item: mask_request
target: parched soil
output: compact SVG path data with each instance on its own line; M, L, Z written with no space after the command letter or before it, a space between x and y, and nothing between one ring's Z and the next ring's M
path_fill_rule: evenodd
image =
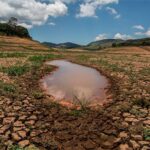
M150 66L150 52L142 48L135 48L129 47L124 49L119 48L115 50L111 49L100 52L49 52L50 57L48 57L40 62L30 57L39 55L39 53L30 53L23 57L13 58L14 62L18 59L23 60L21 64L12 63L13 65L29 65L28 70L22 74L17 76L12 76L11 72L6 72L2 69L0 69L0 117L0 150L11 149L19 147L28 150L36 149L43 150L106 150L150 150ZM114 97L107 97L113 101L105 105L105 106L92 109L85 107L79 110L65 108L52 100L50 96L44 95L39 85L39 80L45 75L53 70L55 68L44 65L44 61L63 58L78 63L90 66L102 71L112 82L112 87L111 91ZM0 58L1 67L8 67L7 64L12 61L12 58ZM41 52L41 56L47 56L47 53ZM8 85L9 83L13 84L15 90ZM126 49L128 53L124 53ZM116 55L116 51L120 51Z

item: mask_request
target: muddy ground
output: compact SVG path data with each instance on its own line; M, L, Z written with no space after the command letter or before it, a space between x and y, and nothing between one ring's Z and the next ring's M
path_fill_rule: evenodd
M148 48L128 47L124 48L106 49L100 52L72 52L40 51L26 50L25 52L21 51L0 51L0 150L8 149L9 150L57 150L106 150L150 150L150 66L150 52ZM110 102L103 106L92 109L85 105L78 110L74 109L69 109L60 105L52 100L52 97L45 95L41 88L40 89L39 81L42 77L55 69L55 68L44 64L45 61L53 60L56 59L66 59L81 64L87 65L95 68L99 70L108 77L111 82L111 89L109 90L108 101Z

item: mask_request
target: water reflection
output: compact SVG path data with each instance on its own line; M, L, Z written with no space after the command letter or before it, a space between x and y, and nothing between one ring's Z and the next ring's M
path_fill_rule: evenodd
M107 79L96 70L95 69L76 64L63 60L57 60L53 61L47 62L48 65L52 65L60 67L50 75L47 76L42 79L42 84L47 93L51 95L57 100L63 100L63 99L75 102L77 100L88 101L86 102L105 100L106 96L106 93L105 88L107 88L108 84L108 83Z

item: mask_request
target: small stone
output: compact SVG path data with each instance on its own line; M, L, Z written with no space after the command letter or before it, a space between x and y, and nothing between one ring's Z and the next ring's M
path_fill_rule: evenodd
M143 123L146 125L150 125L150 120L145 120Z
M131 135L131 137L132 137L136 140L142 140L143 139L141 135Z
M150 142L146 141L139 141L139 143L140 145L145 146L150 145Z
M26 132L24 131L18 131L18 134L23 138L27 137L26 136Z
M24 140L22 141L21 141L18 143L20 147L24 148L25 147L29 145L30 144L29 140Z
M136 141L130 140L130 144L131 144L134 150L136 150L140 148L140 146Z
M26 119L28 117L24 115L22 116L20 116L19 119L20 120L22 121Z
M122 126L126 128L128 128L129 124L126 122L122 122Z
M123 113L123 117L127 117L131 115L130 113Z
M0 134L4 134L9 128L11 126L7 125L5 125L1 127L0 130Z
M119 150L131 150L131 149L128 144L122 144L119 146Z
M37 120L37 117L34 115L33 115L29 117L29 120Z
M31 126L35 124L35 121L34 120L30 120L25 122L26 125Z
M123 131L124 132L120 132L119 137L122 138L127 138L128 136L128 134L127 133Z
M150 150L150 147L146 146L145 146L140 150Z
M21 136L20 138L19 135L16 133L12 133L12 138L16 141L17 141L21 140Z
M15 106L12 108L16 111L20 110L22 108L19 106Z
M140 121L134 118L125 118L125 121L130 122L137 122Z
M95 144L91 141L86 141L83 143L83 147L85 147L87 149L95 149L96 145L97 144Z
M23 121L17 121L14 123L14 127L23 127L24 126L22 122Z
M10 124L14 122L15 121L15 117L7 117L3 119L3 124Z

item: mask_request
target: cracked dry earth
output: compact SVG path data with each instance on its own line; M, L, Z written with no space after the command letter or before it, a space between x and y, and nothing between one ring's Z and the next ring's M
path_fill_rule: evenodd
M3 145L0 149L6 149L7 146L13 144L17 144L22 147L30 146L34 144L41 150L47 149L49 150L54 149L77 150L91 149L96 150L107 149L126 150L135 149L149 150L150 146L150 141L144 139L141 133L140 127L143 126L150 127L150 111L147 109L143 109L134 105L132 109L140 111L140 115L137 116L129 113L123 113L119 112L116 114L112 114L111 109L108 107L104 114L95 112L90 113L81 117L69 116L67 112L60 107L49 107L49 111L45 108L41 106L35 106L29 97L25 97L23 101L13 101L5 97L1 97L0 100L0 135L3 140ZM134 131L135 128L139 128L139 130Z
M26 150L150 150L150 109L145 107L134 105L128 102L131 100L126 100L122 97L111 104L97 110L88 110L80 115L75 115L75 110L70 110L50 101L50 97L45 96L44 100L49 102L49 104L41 99L34 99L31 94L28 90L32 85L32 81L28 87L26 84L28 82L22 82L22 87L25 92L21 93L24 95L19 95L19 99L11 97L3 96L0 97L0 150L5 150L10 149L11 145L19 145L20 148L24 148ZM107 55L106 59L109 60L112 55ZM122 75L117 73L112 73L112 76L117 74L122 77ZM6 77L3 78L7 81ZM113 54L112 56L113 60L114 58ZM142 57L140 61L143 61ZM128 98L127 94L125 98ZM130 98L131 92L129 96ZM119 58L118 56L115 57Z

